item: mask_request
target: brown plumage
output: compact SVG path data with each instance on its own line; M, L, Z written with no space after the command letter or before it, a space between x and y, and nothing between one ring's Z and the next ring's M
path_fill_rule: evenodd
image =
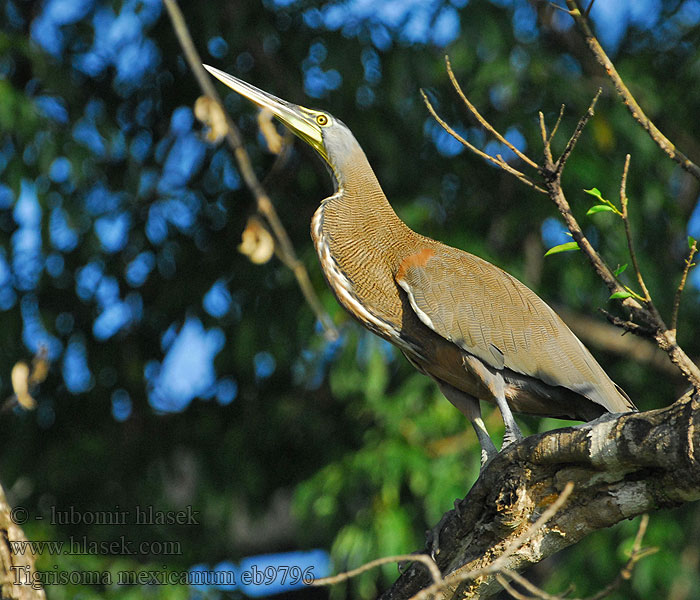
M332 170L337 192L322 202L312 221L312 235L325 276L340 304L367 328L398 346L415 367L435 380L445 396L471 420L481 443L484 462L496 452L480 417L479 399L498 404L506 426L505 444L521 437L510 411L588 421L606 412L623 412L636 410L629 398L612 382L587 349L543 300L512 276L480 258L413 232L401 221L390 206L359 144L345 124L326 113L289 104L219 71L208 68L221 81L258 104L270 108L281 121L319 152Z

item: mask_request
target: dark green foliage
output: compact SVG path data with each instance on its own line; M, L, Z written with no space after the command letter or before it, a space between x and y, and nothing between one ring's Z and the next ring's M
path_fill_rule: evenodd
M299 143L280 166L258 143L256 118L248 103L222 89L227 107L244 134L247 148L326 307L342 332L341 342L332 345L320 334L291 274L277 259L257 267L235 250L254 204L250 193L238 183L229 150L223 146L185 146L185 160L199 159L178 191L157 188L171 150L179 139L170 122L200 95L159 2L138 5L156 16L142 23L143 44L135 60L156 51L146 75L121 76L116 62L89 76L75 66L96 42L109 44L93 19L100 10L134 11L128 2L87 2L84 16L60 27L63 46L53 55L29 39L44 4L11 0L14 16L0 30L0 181L11 193L0 209L0 255L12 270L21 219L15 209L22 190L34 187L40 214L41 257L25 282L14 270L2 282L0 379L5 397L11 394L9 373L16 361L30 359L40 341L51 335L51 372L36 394L38 410L5 412L0 479L13 504L26 507L32 517L23 527L31 540L118 539L182 543L180 555L41 557L41 570L185 570L258 553L321 547L331 551L337 571L386 554L411 552L422 545L423 534L478 477L479 448L463 417L400 354L350 322L325 286L308 233L311 215L331 186L321 161ZM363 146L398 214L415 230L484 257L519 277L548 301L585 314L618 309L579 251L543 260L542 222L559 216L545 197L446 140L426 111L417 90L425 87L440 114L478 147L503 153L468 115L448 82L443 57L446 52L468 97L498 129L524 142L524 152L537 161L541 148L537 111L553 126L562 102L567 106L554 146L559 153L599 86L604 86L595 114L563 172L564 190L581 225L610 266L629 263L622 222L612 215L586 216L592 202L581 190L599 186L615 201L626 153L632 156L627 188L633 233L644 278L662 314L669 318L687 250L690 217L696 205L699 184L660 152L627 112L563 14L550 14L544 2L536 5L546 26L539 25L529 2L428 3L434 19L442 9L459 19L460 35L446 47L406 38L407 22L385 28L374 14L330 29L311 25L334 7L341 11L346 3L181 3L203 60L290 101L330 111L349 126ZM655 22L630 21L614 55L621 73L652 119L687 154L699 161L700 29L689 24L684 2L668 1ZM698 510L692 505L653 515L647 540L661 551L638 566L633 582L613 598L665 597L685 582L695 594ZM158 412L157 372L171 340L190 318L223 342L214 358L215 382L179 412ZM595 535L540 567L532 576L553 592L575 583L578 596L597 591L616 575L636 530L631 522ZM198 526L112 526L56 525L33 519L52 510L109 511L118 505L127 511L146 504L167 512L191 505L201 514ZM684 391L684 383L592 346L602 364L642 410L667 405ZM89 263L130 311L131 320L106 337L95 334L95 322L106 308L98 295L77 288ZM678 338L690 356L700 356L698 293L691 276L680 312ZM314 68L341 75L336 87L314 99L305 94L303 79ZM397 575L390 567L348 586L353 597L372 597ZM141 598L144 588L81 587L82 598ZM224 314L208 312L202 298L220 280L232 300ZM108 249L97 223L126 218L126 240ZM66 347L83 348L88 379L72 383ZM57 243L51 236L51 221L64 219L75 243ZM238 393L231 403L217 402L214 385L235 380ZM129 265L140 256L153 267L140 283L127 277ZM188 588L152 587L147 597L189 598ZM40 95L61 99L50 117L36 107ZM51 587L50 598L74 598L77 586ZM125 421L113 418L124 392L132 404ZM498 435L501 419L491 410L486 417L488 429ZM93 132L89 144L74 133L81 122ZM555 423L525 419L531 433ZM197 140L202 127L196 124L182 135ZM91 204L96 189L110 192ZM46 335L27 327L40 321Z

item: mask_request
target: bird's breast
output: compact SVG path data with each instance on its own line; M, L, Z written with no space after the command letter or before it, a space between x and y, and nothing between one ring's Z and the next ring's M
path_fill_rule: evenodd
M418 352L417 344L405 329L407 319L415 318L395 281L396 260L393 256L391 241L381 232L354 222L347 214L342 220L328 210L328 200L318 208L312 220L311 233L323 272L328 284L340 304L364 326L383 338L395 344L405 351Z

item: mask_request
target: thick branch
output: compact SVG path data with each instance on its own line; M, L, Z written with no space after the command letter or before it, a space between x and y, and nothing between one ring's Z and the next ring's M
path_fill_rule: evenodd
M576 485L565 506L527 543L504 562L507 569L521 571L598 530L651 510L679 505L700 498L700 403L687 396L672 406L654 411L617 416L609 415L583 426L566 428L530 437L502 451L484 471L467 496L443 519L437 563L443 575L482 569L498 560L510 543L529 527L560 493L569 480ZM422 566L412 565L383 596L382 600L405 600L433 582ZM455 598L487 598L498 592L501 587L493 574L458 584L437 597L445 600Z

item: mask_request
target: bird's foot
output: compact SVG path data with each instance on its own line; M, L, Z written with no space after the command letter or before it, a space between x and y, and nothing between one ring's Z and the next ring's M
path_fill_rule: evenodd
M451 517L453 513L457 511L457 502L460 500L455 500L455 508L445 513L441 518L437 525L426 531L426 547L430 554L431 558L435 561L437 561L437 556L440 552L440 535L446 521Z
M521 441L524 437L517 425L513 422L511 426L506 428L504 436L502 445L502 449L514 443Z
M480 472L482 472L498 454L498 452L493 444L491 443L490 447L481 447L481 461Z

